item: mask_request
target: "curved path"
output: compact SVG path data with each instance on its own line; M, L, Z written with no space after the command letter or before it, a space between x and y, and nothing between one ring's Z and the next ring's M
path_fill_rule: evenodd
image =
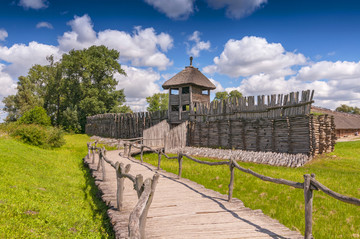
M160 176L155 193L148 215L146 225L146 238L207 238L303 238L299 232L292 231L277 221L266 216L259 210L253 210L246 208L240 200L234 198L231 202L227 202L227 195L223 195L212 190L206 189L201 185L186 179L177 179L177 175L172 174L161 170L159 171L153 166L145 163L141 165L139 161L118 156L120 151L107 151L107 158L115 163L117 161L127 164L131 164L131 169L129 173L133 175L142 174L145 179L153 176L154 173L159 172ZM89 165L92 170L93 175L96 179L96 183L103 193L102 198L111 208L107 211L114 228L117 238L127 238L128 232L127 227L130 213L137 203L137 198L136 193L130 180L125 179L124 209L120 212L116 210L116 174L114 169L110 165L106 163L106 177L103 182L101 170L96 171L98 159L97 157L93 165L90 159L85 160Z

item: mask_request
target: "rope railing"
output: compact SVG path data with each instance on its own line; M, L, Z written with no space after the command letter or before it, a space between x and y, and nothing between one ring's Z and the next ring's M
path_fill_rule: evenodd
M95 162L95 154L97 153L99 157L97 168L97 172L102 168L102 181L106 181L106 176L105 163L107 163L116 171L117 190L116 194L117 206L118 211L122 211L123 207L124 189L124 181L127 177L133 184L135 190L136 190L138 198L138 202L131 213L129 217L129 238L145 238L145 230L147 214L151 204L154 194L158 179L159 179L159 174L156 173L152 178L147 178L144 182L142 174L134 176L129 173L131 166L129 163L125 167L124 164L118 162L114 163L106 157L106 151L104 147L97 147L97 141L91 143L87 143L88 151L86 158L90 160L90 155L92 155L92 164L96 163Z
M205 164L210 166L223 165L228 165L230 170L230 177L228 197L229 203L232 199L234 184L234 170L235 168L245 173L249 174L258 178L262 180L278 184L286 185L295 188L304 190L305 208L305 228L304 239L312 239L312 217L313 195L313 190L321 190L326 194L336 199L347 203L356 205L360 207L360 199L343 195L335 192L323 185L315 179L315 174L304 174L304 183L292 181L280 178L274 178L257 173L249 169L241 167L233 158L224 161L212 162L200 160L183 153L180 151L177 156L172 157L165 154L163 148L159 149L154 149L148 146L143 145L137 146L132 145L128 143L128 151L124 145L124 156L131 157L131 149L132 147L140 149L141 163L143 163L143 156L144 148L146 148L153 152L158 154L158 162L157 169L160 170L161 168L161 155L163 155L168 159L177 159L179 164L178 177L180 180L182 172L182 166L183 156L193 161L201 164Z

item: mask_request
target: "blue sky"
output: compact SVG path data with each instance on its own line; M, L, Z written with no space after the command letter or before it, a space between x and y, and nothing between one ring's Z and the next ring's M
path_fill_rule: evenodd
M118 88L124 88L128 103L136 112L146 109L145 97L162 91L161 84L189 64L189 55L194 56L194 65L216 84L218 91L237 89L245 95L258 95L315 89L315 105L333 109L342 104L360 107L360 1L350 0L329 1L287 0L78 0L0 0L0 99L16 92L17 77L25 75L33 64L46 64L46 56L53 54L58 59L71 49L80 49L94 45L105 45L120 51L120 63L127 73L127 77L116 75L119 82ZM0 119L5 116L2 112Z

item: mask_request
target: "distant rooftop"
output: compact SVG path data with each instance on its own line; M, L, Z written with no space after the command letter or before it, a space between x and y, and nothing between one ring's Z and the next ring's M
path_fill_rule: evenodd
M331 116L334 116L334 118L336 129L360 129L360 115L358 115L347 113L335 111L333 111L329 109L313 106L311 108L312 112L327 114Z

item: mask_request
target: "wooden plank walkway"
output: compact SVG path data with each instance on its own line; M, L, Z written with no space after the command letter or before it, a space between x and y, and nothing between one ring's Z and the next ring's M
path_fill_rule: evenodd
M117 161L127 164L131 164L131 169L129 173L133 175L142 174L145 179L153 176L157 171L160 175L153 200L148 214L146 226L146 234L147 238L255 238L303 238L299 232L292 231L277 221L266 216L259 210L253 210L246 208L240 200L234 198L232 202L227 202L227 195L223 195L217 192L207 189L202 186L187 179L177 179L177 175L165 172L145 163L142 166L139 161L118 156L120 151L107 151L107 158L115 163ZM133 209L138 201L136 193L130 180L125 179L124 209L120 212L116 210L116 174L114 169L110 165L106 163L106 178L103 182L101 170L96 171L98 159L96 157L95 163L91 165L91 158L84 161L89 164L98 186L103 193L102 199L111 207L108 211L108 214L114 227L117 238L127 238L128 232L128 222L130 213Z

